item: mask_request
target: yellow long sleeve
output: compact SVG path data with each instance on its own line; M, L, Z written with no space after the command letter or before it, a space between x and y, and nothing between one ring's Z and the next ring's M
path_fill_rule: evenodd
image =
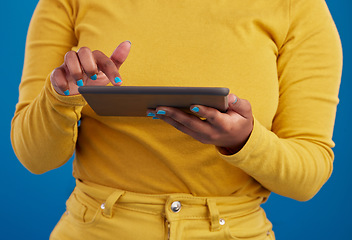
M329 15L328 10L323 1L292 1L289 23L290 27L285 42L279 52L278 60L279 88L280 98L277 112L274 119L272 129L273 133L264 129L257 121L253 134L253 139L237 156L223 157L253 177L268 189L282 195L300 200L307 200L313 197L329 177L332 171L334 154L331 149L335 144L331 141L333 131L339 86L342 62L340 43L335 27Z
M19 160L32 172L41 173L55 168L65 163L76 150L73 176L82 180L135 192L152 193L186 192L196 195L243 195L266 198L271 191L299 200L308 200L319 190L331 174L333 161L332 138L342 65L341 47L338 34L325 2L321 0L274 0L269 3L265 0L250 2L197 0L186 3L182 1L118 1L40 0L29 28L24 69L20 90L20 98L12 124L12 143ZM210 86L227 87L235 94L251 103L255 120L254 128L250 138L242 150L233 156L220 155L214 146L202 144L163 122L147 118L117 117L103 117L96 115L80 96L68 97L57 94L50 85L50 72L62 64L65 52L87 46L93 50L99 49L109 56L118 44L126 40L132 41L132 51L121 69L124 85L137 86ZM83 124L77 129L77 122L81 118Z
M14 150L16 154L26 168L35 173L39 174L50 170L60 166L70 159L74 152L77 135L77 121L80 119L82 107L86 104L82 96L68 97L61 96L55 92L50 83L50 72L55 68L62 64L64 55L77 41L72 30L73 26L72 21L67 11L69 6L63 2L53 1L41 1L38 6L31 22L27 38L25 61L23 72L23 78L20 87L20 97L12 123L11 136ZM56 12L54 17L51 11Z

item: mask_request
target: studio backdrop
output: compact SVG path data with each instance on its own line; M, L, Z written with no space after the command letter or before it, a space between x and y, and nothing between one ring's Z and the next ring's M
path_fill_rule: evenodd
M10 141L10 125L18 98L18 86L20 82L24 56L24 49L27 30L31 16L38 1L34 0L2 2L1 21L1 67L2 71L1 84L1 132L0 181L1 185L0 200L2 210L0 216L0 239L8 240L19 239L48 239L49 235L65 209L65 202L74 187L74 180L72 176L72 159L62 167L41 175L34 175L27 171L19 162L13 152ZM345 240L352 239L352 203L352 182L351 178L352 160L352 132L351 128L352 110L352 74L351 27L352 23L351 10L352 5L350 0L328 0L327 2L340 34L344 53L344 66L334 138L336 145L334 149L335 154L334 171L330 179L318 194L311 200L307 202L299 202L273 194L263 206L274 226L274 230L278 240L331 240Z

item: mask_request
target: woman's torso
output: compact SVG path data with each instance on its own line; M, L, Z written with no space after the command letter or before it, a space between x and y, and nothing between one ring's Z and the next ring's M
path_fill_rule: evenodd
M278 74L276 63L279 49L285 38L288 22L288 8L287 1L281 0L271 1L269 5L265 0L248 2L227 0L223 1L156 1L106 0L103 5L100 1L86 0L74 6L71 14L75 17L74 25L78 43L73 50L86 46L93 50L98 49L109 55L121 41L128 40L132 41L132 49L120 72L125 86L201 86L228 87L232 93L249 100L252 106L254 116L269 130L278 105ZM180 192L203 196L240 194L254 196L267 196L269 192L243 171L220 158L214 146L202 144L161 121L142 117L102 117L95 114L88 105L83 108L74 164L74 176L79 179L134 192L149 193L173 193Z

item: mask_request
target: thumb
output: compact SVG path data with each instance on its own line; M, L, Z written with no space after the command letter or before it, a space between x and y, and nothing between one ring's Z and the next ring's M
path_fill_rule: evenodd
M251 105L248 100L244 99L241 99L233 94L229 94L228 97L228 101L229 107L228 111L232 111L237 113L245 118L252 118L252 110Z
M116 49L115 49L110 58L114 63L116 66L118 70L127 58L128 55L130 51L131 46L131 42L129 41L125 41L121 43L120 43Z

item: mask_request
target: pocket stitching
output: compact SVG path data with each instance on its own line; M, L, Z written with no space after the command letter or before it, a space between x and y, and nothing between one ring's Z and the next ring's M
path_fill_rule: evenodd
M99 221L101 217L102 213L101 209L99 208L97 208L93 216L92 220L88 222L84 222L84 217L83 217L86 211L88 211L89 207L85 205L85 204L78 200L75 193L72 193L70 197L67 201L66 205L67 211L67 219L72 223L79 226L86 227L90 227L96 225ZM82 208L80 211L79 215L81 218L80 220L73 216L71 209L75 207L76 206L71 206L74 204L73 201L75 201L75 205L76 204L79 204ZM94 211L93 208L92 211Z

